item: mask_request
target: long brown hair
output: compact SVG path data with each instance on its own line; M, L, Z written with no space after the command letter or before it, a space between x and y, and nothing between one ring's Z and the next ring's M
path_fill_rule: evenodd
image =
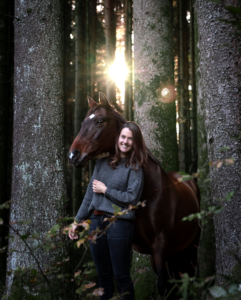
M127 167L131 166L135 171L139 168L143 168L145 171L147 164L147 149L139 126L134 122L126 122L120 129L118 135L116 139L115 148L115 154L111 156L110 155L109 164L111 168L111 169L115 169L116 167L119 163L121 159L121 152L118 146L118 142L121 131L125 128L127 128L132 131L133 145L132 149L127 157L126 167Z

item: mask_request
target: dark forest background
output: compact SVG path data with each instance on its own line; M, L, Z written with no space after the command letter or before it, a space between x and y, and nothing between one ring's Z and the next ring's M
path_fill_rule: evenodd
M234 285L241 279L240 258L240 192L240 49L241 9L239 1L176 0L172 1L150 0L145 6L141 1L119 0L93 0L33 1L3 0L0 4L0 201L0 215L2 224L31 219L37 223L32 227L24 223L26 231L46 232L59 217L75 216L83 198L95 165L95 160L90 161L82 170L68 165L67 157L71 144L81 128L81 123L88 110L87 94L98 102L99 92L104 93L112 105L128 120L136 121L142 128L147 145L159 160L166 171L179 171L184 177L188 174L197 179L201 192L202 202L201 207L202 213L198 216L202 230L198 251L198 264L196 271L197 278L208 278L217 274L216 284L226 289L230 278ZM0 226L1 245L0 264L0 281L3 287L11 285L5 274L18 266L28 266L35 263L27 256L20 256L24 250L17 239L13 242L7 238L12 233L8 226ZM148 279L155 277L149 269L150 264L145 257L138 258L140 263L136 263L134 253L132 274L139 274L135 284L135 289L139 299L157 299L155 287ZM128 72L124 81L125 91L120 89L108 71L114 63L117 51L123 53ZM83 255L83 249L70 252L73 266ZM156 122L154 143L149 141L148 136L152 131L152 122ZM81 266L91 260L89 252L84 252L85 256ZM10 250L18 248L19 252L15 258L19 263L13 263L14 256ZM163 98L171 107L167 115L165 105L159 103ZM4 202L12 200L11 209L5 209ZM39 253L39 261L44 265L47 258ZM147 41L152 39L152 34L157 37L150 46ZM142 65L146 77L138 73ZM172 160L167 159L167 153L172 153ZM117 66L113 73L121 73ZM148 111L149 106L158 107Z

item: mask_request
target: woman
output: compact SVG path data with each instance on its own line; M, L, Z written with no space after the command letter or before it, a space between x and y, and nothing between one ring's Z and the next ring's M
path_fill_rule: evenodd
M78 212L74 223L69 233L70 239L78 239L76 231L77 225L75 224L85 220L91 212L91 219L90 231L96 230L97 227L104 231L109 222L103 220L107 217L111 217L114 212L113 204L117 205L123 210L130 205L135 205L139 201L143 187L143 170L146 166L147 162L147 150L139 126L133 122L127 122L121 128L116 143L115 150L115 154L98 160L84 199ZM106 233L97 238L96 243L91 243L90 247L92 255L97 271L99 279L99 286L104 289L104 295L99 298L102 300L106 300L113 297L114 288L112 278L112 268L117 282L118 290L120 294L126 293L122 299L134 300L134 290L132 281L129 273L130 267L130 254L132 242L134 234L134 227L132 222L135 211L131 211L123 215L117 220L107 229Z

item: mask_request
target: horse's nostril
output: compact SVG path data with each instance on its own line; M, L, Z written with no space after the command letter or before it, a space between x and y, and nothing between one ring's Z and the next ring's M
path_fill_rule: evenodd
M68 156L69 160L70 160L74 161L78 159L80 155L80 152L78 150L74 150L74 151L69 152Z

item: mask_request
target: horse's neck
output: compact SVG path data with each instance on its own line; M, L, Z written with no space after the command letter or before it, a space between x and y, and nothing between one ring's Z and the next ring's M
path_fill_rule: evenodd
M117 124L117 128L119 132L120 127L128 121L119 113L113 110Z

